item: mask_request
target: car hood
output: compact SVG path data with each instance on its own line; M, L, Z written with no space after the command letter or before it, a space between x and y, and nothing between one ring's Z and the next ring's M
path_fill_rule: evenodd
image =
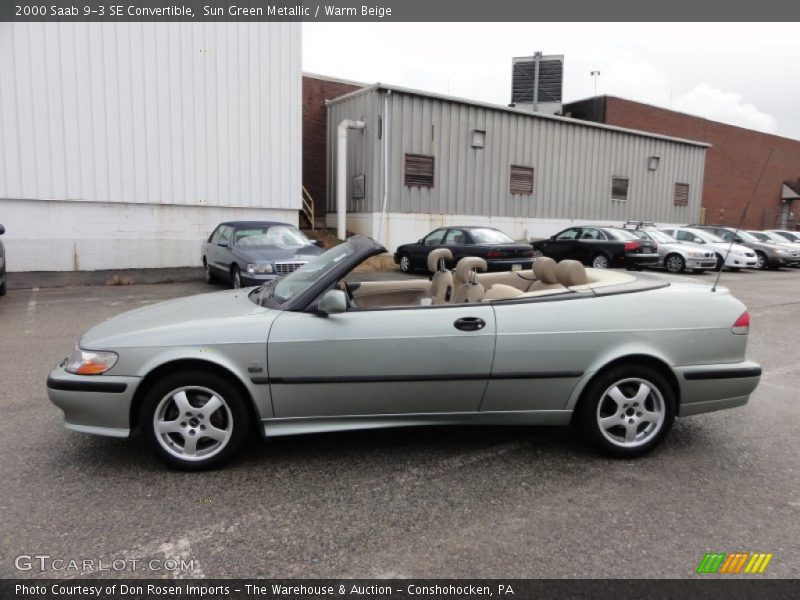
M221 321L235 323L252 316L260 316L264 313L275 312L251 302L248 297L249 289L242 289L210 293L205 293L159 303L149 306L132 310L110 318L87 331L80 339L79 346L85 349L99 350L110 349L132 345L145 345L154 346L181 343L177 338L187 338L183 333L176 336L176 332L197 332L207 330L212 325Z
M289 245L271 245L269 246L257 246L251 247L235 246L233 251L237 255L251 262L269 261L293 259L302 260L309 260L323 252L322 248L312 245L305 245L301 246Z

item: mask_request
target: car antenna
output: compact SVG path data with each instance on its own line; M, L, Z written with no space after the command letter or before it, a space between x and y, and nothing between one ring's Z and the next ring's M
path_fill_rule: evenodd
M734 241L738 234L750 206L756 194L764 174L774 152L774 148L771 148L762 168L752 193L744 208L740 218L736 226L735 231L730 241L729 246L722 264L719 270L711 291L715 293L724 267L724 264L730 254Z

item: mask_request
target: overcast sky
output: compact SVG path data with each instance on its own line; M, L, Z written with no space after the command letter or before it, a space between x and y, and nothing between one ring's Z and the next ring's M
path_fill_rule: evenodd
M595 88L589 71L600 70L596 92L645 102L733 124L800 139L800 38L796 24L607 24L498 23L408 24L304 23L303 28L303 70L370 83L377 81L500 104L510 102L511 60L512 56L529 56L538 49L545 54L565 54L565 102L592 96Z

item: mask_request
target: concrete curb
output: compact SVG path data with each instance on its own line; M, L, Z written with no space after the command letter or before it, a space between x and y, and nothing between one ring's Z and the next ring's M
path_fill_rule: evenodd
M199 267L181 267L177 268L132 269L66 272L49 271L33 272L13 272L7 273L8 289L52 288L79 286L100 286L152 284L198 281L203 280L203 270Z

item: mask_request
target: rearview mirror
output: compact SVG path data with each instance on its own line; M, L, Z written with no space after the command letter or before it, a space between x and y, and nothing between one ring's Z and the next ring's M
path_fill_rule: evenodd
M319 301L317 306L319 313L326 315L335 314L346 312L347 308L347 298L344 291L337 289L333 289L326 292Z

